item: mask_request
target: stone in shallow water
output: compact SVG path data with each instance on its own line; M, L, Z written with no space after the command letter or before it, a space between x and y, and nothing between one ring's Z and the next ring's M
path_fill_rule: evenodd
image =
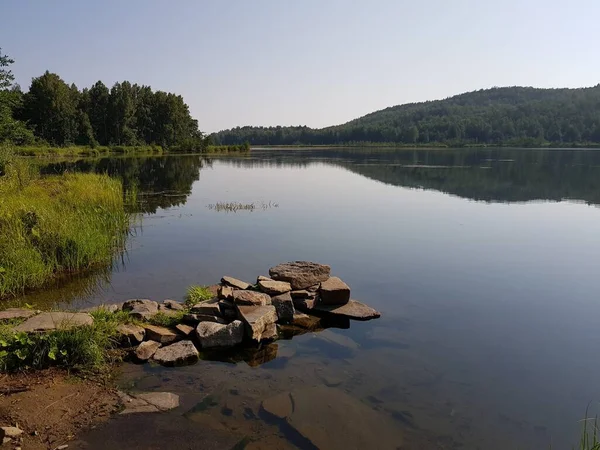
M252 339L259 341L263 338L263 334L268 335L272 335L272 330L268 326L275 323L277 320L277 315L275 307L271 305L266 305L264 306L238 306L238 311L239 317L246 325L246 334Z
M52 312L45 312L38 315L31 317L21 324L15 327L15 331L24 332L49 331L59 329L69 329L81 326L92 325L93 323L93 317L86 313Z
M312 297L304 298L293 298L293 302L295 307L296 308L303 311L309 311L313 309L316 305L318 301L317 297L315 296L310 296Z
M196 329L196 333L199 341L202 348L229 347L237 345L243 341L244 331L244 326L242 322L238 320L236 320L227 325L207 322L201 322Z
M199 353L193 343L189 340L185 340L158 349L154 355L153 359L164 365L170 366L181 365L191 363L195 363L199 358Z
M285 322L292 322L295 312L295 310L291 295L288 293L272 297L272 303L275 307L277 312L278 320Z
M322 304L335 305L342 305L347 303L350 299L350 289L347 284L337 277L331 277L321 283L319 291Z
M161 344L155 341L145 341L140 344L136 349L134 353L137 360L140 361L146 361L150 359L156 352L159 348Z
M312 444L315 448L348 450L353 449L393 449L402 448L403 442L403 434L392 419L378 412L354 398L335 388L317 386L277 395L262 402L262 409L266 414L283 421L281 426L289 426L299 433Z
M170 329L164 327L152 325L146 325L144 326L146 333L146 339L158 342L162 344L168 344L174 342L179 338L176 332Z
M317 303L312 310L313 312L325 315L329 315L345 317L351 319L364 321L378 318L382 315L379 312L368 306L355 300L351 299L346 305L326 305L321 303Z
M0 321L3 321L17 319L26 319L31 317L39 313L39 311L29 309L13 308L9 308L0 312Z
M282 281L266 280L260 280L258 283L259 289L263 292L270 295L278 295L286 293L291 291L291 287L290 283Z
M179 407L179 396L175 394L168 392L148 392L150 393L135 394L136 398L143 400L157 408L162 411L165 411Z
M321 326L321 320L319 317L308 315L304 313L296 312L293 317L293 322L292 320L293 325L310 330L316 329Z
M117 331L121 336L120 342L127 346L132 346L137 344L143 341L145 336L145 329L140 326L132 324L121 324L117 327Z
M264 293L252 291L238 290L239 291L234 291L233 296L234 303L238 305L247 305L262 306L271 304L271 297Z
M328 279L330 275L331 268L327 265L304 261L297 261L295 262L290 262L278 265L269 270L270 276L275 280L289 282L294 290L304 289L319 283Z
M226 276L224 276L221 280L221 282L225 285L230 286L236 289L245 290L250 288L252 286L248 283L232 277Z

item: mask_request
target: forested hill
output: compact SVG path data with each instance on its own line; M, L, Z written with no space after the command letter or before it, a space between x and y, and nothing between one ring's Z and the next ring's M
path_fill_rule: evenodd
M594 87L575 89L539 89L528 87L495 88L471 92L440 100L394 106L375 112L341 125L318 129L303 127L239 127L212 134L213 142L220 144L240 144L247 141L252 145L328 145L362 143L389 143L409 145L443 144L452 146L471 145L512 145L516 146L573 145L600 145L600 84Z

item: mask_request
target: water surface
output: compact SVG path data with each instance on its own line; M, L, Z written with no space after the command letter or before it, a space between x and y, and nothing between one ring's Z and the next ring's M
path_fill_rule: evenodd
M353 296L382 311L381 320L353 324L347 329L330 329L320 335L309 334L229 357L178 369L126 365L123 382L136 390L168 390L182 394L184 405L169 415L187 431L191 422L234 431L247 438L248 448L293 448L300 443L260 415L260 402L271 395L308 386L331 385L388 417L424 448L465 449L548 448L568 448L575 442L578 424L589 402L600 400L600 365L596 347L600 340L598 256L600 252L600 152L589 150L395 150L343 149L256 151L250 157L205 159L199 156L101 159L47 166L46 171L85 170L111 173L140 192L142 219L129 241L127 252L113 269L79 279L48 292L21 299L36 304L66 304L77 307L132 298L181 299L190 284L212 284L226 274L251 281L279 262L303 259L326 263L352 287ZM210 206L222 202L255 203L254 211L224 212ZM101 433L119 435L119 422ZM86 438L92 447L100 441L92 434Z

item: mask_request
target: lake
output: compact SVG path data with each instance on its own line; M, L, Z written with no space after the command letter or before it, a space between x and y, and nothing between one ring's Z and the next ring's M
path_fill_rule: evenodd
M171 391L182 395L182 407L160 418L119 419L82 437L81 448L97 448L133 435L140 448L169 448L175 434L185 443L231 432L244 437L245 448L296 448L307 444L259 414L261 401L275 394L315 386L332 386L363 405L390 419L407 437L406 448L475 449L569 449L576 441L581 420L590 401L593 415L600 395L598 345L600 341L600 283L598 259L600 252L600 151L504 149L382 150L342 149L255 150L247 157L172 156L148 158L110 158L48 165L45 173L72 170L106 172L123 178L126 188L138 190L140 219L133 230L125 252L112 268L74 279L48 291L19 299L36 305L81 307L135 298L182 299L189 284L215 284L224 274L250 281L282 261L307 260L325 263L352 288L352 296L381 311L382 319L300 336L218 361L205 360L193 366L171 369L125 364L121 383L133 389ZM216 206L225 202L253 203L254 210L227 211ZM167 431L154 437L145 432L149 426ZM373 434L373 448L389 448ZM333 423L330 435L342 432Z

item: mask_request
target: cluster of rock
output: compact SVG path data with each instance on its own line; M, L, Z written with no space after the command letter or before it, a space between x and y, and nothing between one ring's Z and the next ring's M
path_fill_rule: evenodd
M210 287L215 297L190 307L169 299L160 304L152 300L142 299L129 300L120 305L103 305L105 309L112 311L128 311L131 316L139 320L141 324L125 324L118 326L123 345L132 348L132 353L137 361L154 360L164 365L177 365L194 362L199 359L199 350L205 350L229 348L247 342L271 341L293 329L314 329L316 323L324 317L361 320L367 320L381 316L378 312L367 306L350 298L350 288L339 278L330 276L330 266L310 262L299 261L277 265L269 270L269 277L259 276L255 285L227 276L222 277L221 284ZM20 331L45 331L59 323L76 326L92 323L92 317L86 313L54 313L34 315L16 328ZM159 313L181 317L181 321L173 329L144 323Z

